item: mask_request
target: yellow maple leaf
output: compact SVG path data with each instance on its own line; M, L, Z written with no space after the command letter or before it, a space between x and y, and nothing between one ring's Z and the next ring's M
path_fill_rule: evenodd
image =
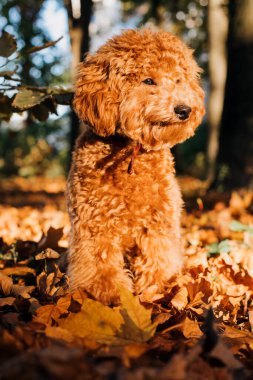
M139 298L124 288L120 288L122 306L111 308L97 301L92 300L88 298L84 299L80 312L76 313L72 313L66 318L58 321L60 327L67 330L74 335L81 338L95 341L100 343L111 344L123 344L131 342L138 342L140 343L148 341L153 335L157 325L151 321L151 310L148 310L139 303Z
M65 320L59 321L61 327L70 331L74 335L83 338L95 340L102 343L107 343L109 344L116 340L117 334L119 333L121 325L124 323L123 319L119 311L119 308L113 308L108 307L97 301L86 298L83 303L80 312L75 314L71 313Z
M124 320L120 334L123 338L134 341L139 342L145 342L149 340L153 335L156 329L157 324L151 322L151 317L152 309L149 310L140 304L139 297L135 296L128 290L120 286L120 297L122 305L120 312Z

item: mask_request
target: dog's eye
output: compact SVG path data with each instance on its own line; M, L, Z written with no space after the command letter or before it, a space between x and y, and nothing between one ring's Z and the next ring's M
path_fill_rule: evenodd
M177 79L176 81L176 85L177 84L181 83L181 79Z
M148 85L155 85L156 84L153 80L152 78L148 78L144 80L143 79L143 83L144 83Z

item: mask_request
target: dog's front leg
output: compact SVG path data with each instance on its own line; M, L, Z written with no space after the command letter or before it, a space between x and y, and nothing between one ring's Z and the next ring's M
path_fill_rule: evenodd
M117 304L120 302L118 284L133 291L132 281L124 266L123 252L119 242L115 242L112 238L102 236L91 239L85 239L72 233L70 248L68 272L70 280L70 289L73 291L78 288L82 288L94 296L98 300L106 304Z
M137 238L137 245L139 249L139 253L135 260L134 266L135 286L135 291L138 295L150 287L157 286L157 292L163 291L171 277L177 273L182 267L183 261L181 249L180 238L172 232L166 235L162 235L155 232L150 231L141 233Z

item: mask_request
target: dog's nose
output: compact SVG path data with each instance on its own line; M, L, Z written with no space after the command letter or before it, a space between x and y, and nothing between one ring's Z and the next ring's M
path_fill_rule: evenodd
M177 116L180 120L186 120L189 116L191 112L191 108L189 106L183 105L179 105L175 107L174 110Z

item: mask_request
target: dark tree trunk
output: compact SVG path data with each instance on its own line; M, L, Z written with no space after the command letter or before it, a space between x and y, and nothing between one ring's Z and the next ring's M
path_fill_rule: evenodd
M84 54L88 52L89 51L90 39L89 30L89 26L92 14L92 0L81 0L81 13L80 22L82 30L81 48L80 51L80 60L84 60Z
M69 30L71 43L72 53L72 75L73 81L75 80L77 64L83 60L85 55L89 50L90 39L89 32L89 26L92 14L92 0L81 0L80 3L81 7L80 12L80 18L73 14L73 10L71 4L71 0L65 0L65 4L67 9L68 14ZM69 162L68 166L70 167L71 161L71 155L74 148L75 142L80 132L80 124L76 115L72 110L70 117L70 131Z
M225 184L229 187L237 187L253 185L253 0L230 0L229 5L228 61L228 68L221 133L220 140L220 150L219 154L220 174L227 174Z
M151 0L150 9L150 16L154 19L157 26L161 26L162 22L163 22L163 18L162 16L163 12L163 8L161 2L161 0Z

